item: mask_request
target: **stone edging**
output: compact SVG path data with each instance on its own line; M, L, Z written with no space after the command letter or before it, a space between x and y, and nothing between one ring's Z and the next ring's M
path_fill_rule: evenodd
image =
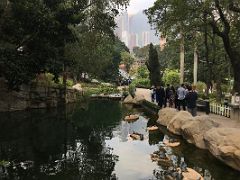
M210 153L223 162L229 166L239 171L240 171L240 129L238 128L222 127L217 123L209 116L205 115L202 116L192 117L192 115L185 111L181 111L179 112L175 109L169 108L165 108L159 111L159 119L156 121L161 125L166 126L168 130L174 134L180 135L190 143L193 144L199 148L203 149L207 149Z

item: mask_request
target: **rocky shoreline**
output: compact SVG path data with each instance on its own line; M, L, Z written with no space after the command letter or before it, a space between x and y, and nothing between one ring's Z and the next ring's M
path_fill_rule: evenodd
M191 114L185 111L178 111L175 109L170 108L166 108L159 111L159 117L157 123L161 125L166 127L172 134L180 135L190 143L195 145L196 147L207 150L218 159L226 164L231 167L239 171L240 171L240 129L232 127L227 127L220 124L215 121L209 116L205 115L193 117Z

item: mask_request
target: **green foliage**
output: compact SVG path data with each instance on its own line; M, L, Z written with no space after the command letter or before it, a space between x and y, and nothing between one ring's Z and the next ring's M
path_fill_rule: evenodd
M204 1L192 1L188 0L184 1L174 1L158 0L153 4L155 5L144 12L148 15L150 23L164 36L168 37L168 42L173 41L179 43L180 34L182 38L184 36L185 46L190 44L190 49L193 53L194 44L198 46L198 57L206 64L200 64L200 80L205 81L209 85L211 84L211 80L218 81L222 81L221 77L231 73L224 73L228 68L230 63L232 66L234 81L234 89L238 92L240 92L240 72L239 74L240 64L239 62L240 56L239 50L240 46L238 39L240 32L240 24L239 15L240 9L236 1L231 1L208 0ZM190 55L188 48L186 48L186 53ZM191 68L187 70L192 73ZM222 76L218 76L220 71Z
M137 58L141 58L146 59L148 58L149 49L149 45L143 47L142 48L138 47L134 47L133 50L133 52Z
M175 87L179 86L180 78L180 74L178 70L174 69L175 70L166 69L164 72L163 77L163 81L165 85L168 84L173 85Z
M102 94L106 95L120 93L120 92L117 88L116 86L110 86L102 85L98 85L94 84L96 85L90 84L84 84L83 86L84 94L87 96L94 95L92 94L98 95Z
M146 66L140 66L137 70L137 78L149 78L149 72Z
M159 63L157 50L155 49L152 43L151 42L149 49L149 57L146 63L146 65L150 73L149 75L150 79L150 83L151 85L155 85L155 86L159 85L161 80L160 71L160 63Z
M129 94L129 93L128 89L124 87L122 91L122 93L123 97L127 97Z
M125 51L122 51L121 54L121 63L125 64L126 66L127 71L128 73L130 69L132 64L134 63L134 59L129 52Z
M10 0L7 7L1 6L0 13L0 32L1 36L0 45L0 57L1 73L7 80L10 89L17 89L21 84L30 82L38 74L44 72L49 72L53 74L55 79L68 68L77 75L81 72L92 72L100 76L100 72L97 68L91 69L96 64L92 63L97 59L102 60L101 64L98 60L98 65L109 67L109 64L113 64L110 54L114 54L111 47L113 43L109 39L114 38L113 31L115 27L114 19L118 13L117 8L127 5L130 0L95 0L91 1L81 0L71 0L67 1L61 0L57 1L41 0ZM82 57L75 52L69 50L73 47L78 47L73 50L75 50L81 47L83 58L72 58L75 57ZM77 60L84 61L86 57L86 62L76 64ZM74 69L76 67L81 69ZM102 70L105 68L99 68ZM100 45L98 44L100 40Z
M0 160L0 166L6 166L10 163L9 162L4 160Z
M133 97L135 97L136 86L132 83L129 85L129 94Z
M73 80L71 79L67 79L66 83L67 87L72 87L74 84ZM63 86L63 78L61 77L60 76L58 85Z
M204 93L204 89L205 91L207 87L205 83L200 81L198 81L196 85L196 90L200 93Z
M136 87L143 88L150 88L151 86L150 87L150 82L149 78L138 78L134 79L132 83L130 84L132 84Z

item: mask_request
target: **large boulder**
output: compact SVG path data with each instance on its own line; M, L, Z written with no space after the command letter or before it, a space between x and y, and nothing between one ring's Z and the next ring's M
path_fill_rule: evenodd
M206 146L211 153L217 158L233 168L240 171L240 129L238 128L213 128L205 133L204 138L204 139Z
M145 100L144 96L140 95L136 95L134 98L130 95L129 95L124 99L123 103L126 104L133 104L140 105L142 102L143 101Z
M136 103L134 99L131 95L129 95L124 99L123 103L126 104L135 104Z
M218 124L214 122L213 121L209 116L205 115L203 116L197 116L192 119L193 120L189 122L184 124L181 128L182 135L188 142L193 144L202 149L206 149L205 143L203 139L204 134L209 130L213 128L218 127Z
M178 135L181 135L181 128L183 125L191 122L193 118L191 114L189 112L185 111L179 111L170 121L167 126L167 129L171 132Z
M168 126L169 123L172 119L177 113L177 110L172 108L163 108L165 109L161 109L158 114L159 116L158 121L157 119L157 123L158 123L164 126Z
M139 105L145 100L145 97L142 95L138 95L136 94L134 98L136 104Z

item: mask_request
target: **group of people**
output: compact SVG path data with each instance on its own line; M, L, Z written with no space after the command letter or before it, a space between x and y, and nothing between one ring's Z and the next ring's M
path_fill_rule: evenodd
M165 88L162 86L158 86L154 87L154 85L151 89L151 94L152 102L155 102L155 100L160 108L161 108L169 106L169 107L174 108L174 107L178 109L180 112L181 108L185 111L187 106L187 110L194 116L196 116L197 112L196 103L197 103L198 95L195 86L192 86L183 84L175 89L174 86L170 86L168 83L166 88Z

